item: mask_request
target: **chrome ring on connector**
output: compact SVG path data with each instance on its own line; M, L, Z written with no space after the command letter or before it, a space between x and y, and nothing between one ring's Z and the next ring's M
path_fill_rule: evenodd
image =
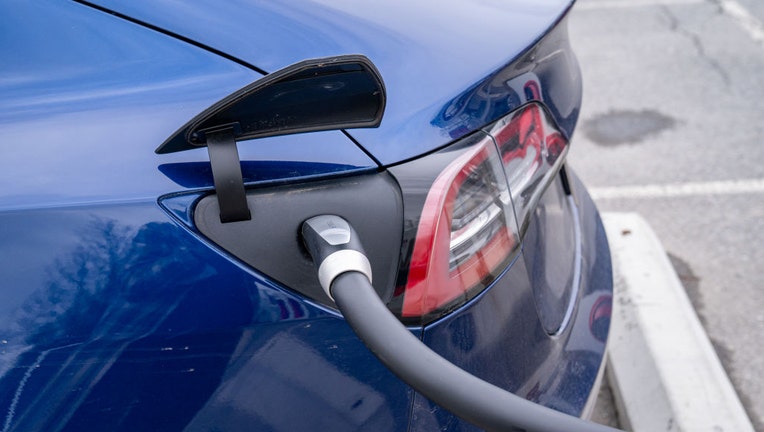
M364 254L355 250L348 249L335 252L325 258L319 267L318 272L319 281L326 294L334 301L334 299L330 291L331 285L334 279L341 274L346 272L353 271L364 274L368 279L371 284L372 280L372 272L369 260Z

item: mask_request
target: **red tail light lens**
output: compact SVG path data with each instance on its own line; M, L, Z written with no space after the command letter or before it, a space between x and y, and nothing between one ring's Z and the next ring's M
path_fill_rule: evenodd
M520 238L518 227L525 226L530 213L567 149L567 142L551 125L539 105L531 104L499 121L490 128L491 135L477 133L437 153L392 169L403 190L406 227L398 289L390 306L404 321L428 322L461 305L485 289L508 265L519 250Z
M402 309L402 317L417 317L430 314L453 303L462 304L470 295L470 291L479 287L485 287L518 244L514 231L515 223L509 194L499 160L492 140L485 136L481 141L463 153L447 166L434 181L425 201L411 258Z

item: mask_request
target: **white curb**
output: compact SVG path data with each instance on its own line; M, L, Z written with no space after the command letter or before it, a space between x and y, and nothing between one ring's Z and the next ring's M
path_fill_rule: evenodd
M753 431L753 427L690 303L688 298L658 238L644 219L636 213L604 213L603 218L613 257L616 301L614 307L608 349L608 374L622 425L635 432L677 431L740 432Z

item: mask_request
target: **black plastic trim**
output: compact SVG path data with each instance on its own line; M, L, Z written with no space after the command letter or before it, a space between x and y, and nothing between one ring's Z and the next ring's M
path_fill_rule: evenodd
M209 124L238 106L236 105L267 88L284 85L288 82L316 78L307 72L325 70L328 75L340 73L370 78L373 82L375 90L367 94L375 99L376 109L369 119L350 119L341 116L337 119L330 118L313 123L299 123L299 116L295 124L284 126L270 124L273 119L261 120L235 118L223 123L238 122L242 124L236 135L236 141L281 135L350 128L366 128L377 127L381 123L386 103L386 92L380 73L369 59L362 55L353 54L304 60L269 74L232 93L206 109L176 131L154 151L158 154L163 154L193 149L206 145L205 135L209 127L218 128L220 124ZM244 123L258 125L265 123L267 127L248 130ZM340 71L336 68L360 66L361 70L350 70ZM287 115L278 118L283 121L289 121L291 116Z
M563 164L560 169L560 173L559 174L562 182L562 186L564 191L567 195L572 195L572 190L569 179L565 164Z
M249 266L288 287L326 306L334 307L334 303L326 294L320 284L311 259L300 238L300 229L304 221L320 214L336 214L348 221L371 248L367 254L372 266L375 287L382 298L388 300L392 297L398 266L398 259L403 229L403 207L400 189L389 173L382 172L306 182L246 189L248 205L253 211L251 220L223 224L219 217L220 211L216 195L210 194L200 199L194 209L194 223L199 232L223 249Z

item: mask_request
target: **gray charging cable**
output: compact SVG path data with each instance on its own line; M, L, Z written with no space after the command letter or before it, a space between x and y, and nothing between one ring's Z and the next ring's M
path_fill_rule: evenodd
M324 215L308 219L302 226L303 240L316 265L322 287L335 302L346 320L358 336L378 359L404 382L429 399L463 419L488 431L581 432L614 432L616 429L586 421L531 402L478 378L451 363L433 351L413 335L387 308L378 296L371 283L371 267L364 253L357 235L348 222L338 216Z

